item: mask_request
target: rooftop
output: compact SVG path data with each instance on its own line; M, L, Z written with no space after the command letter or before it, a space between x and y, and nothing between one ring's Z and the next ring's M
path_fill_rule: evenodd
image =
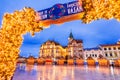
M100 50L100 48L98 47L94 47L96 48L86 48L83 50Z

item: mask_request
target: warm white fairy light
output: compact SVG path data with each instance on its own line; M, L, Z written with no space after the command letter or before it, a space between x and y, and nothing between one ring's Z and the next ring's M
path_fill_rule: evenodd
M83 22L85 23L89 23L94 20L103 19L101 18L108 20L114 18L119 21L120 21L120 7L119 9L120 5L120 0L83 0L84 15L82 19Z
M42 27L38 27L40 26L40 22L36 22L35 20L36 12L31 8L24 8L23 10L19 11L15 11L15 12L11 14L7 13L3 16L3 21L2 28L0 30L0 80L10 80L14 73L15 69L18 56L20 51L19 49L21 45L23 40L22 35L28 32L30 32L33 36L34 34L34 32L38 32L38 31L42 30Z

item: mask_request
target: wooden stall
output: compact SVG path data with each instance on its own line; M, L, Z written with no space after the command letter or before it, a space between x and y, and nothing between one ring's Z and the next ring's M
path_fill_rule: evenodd
M43 65L45 64L45 59L43 58L37 58L36 62L38 63L36 64Z
M17 63L26 63L26 58L24 57L20 57L17 59Z
M84 65L84 61L81 57L80 59L76 59L76 64L79 65Z
M57 62L58 65L64 65L65 60L63 59L58 59Z
M53 60L51 58L47 58L46 60L45 58L45 65L52 65L53 64Z
M29 56L31 57L28 57L26 61L27 61L27 64L34 64L35 62L35 58L33 56Z
M99 58L98 60L99 66L109 66L109 61L107 59L103 58Z
M68 59L67 62L68 65L74 65L74 60L72 59Z
M88 57L87 60L88 67L89 66L95 66L95 61L92 57Z
M120 67L120 59L116 60L115 59L114 66L119 67Z

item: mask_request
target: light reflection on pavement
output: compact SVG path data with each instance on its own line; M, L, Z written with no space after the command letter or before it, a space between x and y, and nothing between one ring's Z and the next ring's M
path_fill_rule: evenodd
M18 64L18 67L17 65L16 71L14 75L13 80L120 80L120 68L106 67L97 67L99 66L95 67L89 66L90 67L86 66L64 66L66 65L62 66L48 65L30 65L22 64Z

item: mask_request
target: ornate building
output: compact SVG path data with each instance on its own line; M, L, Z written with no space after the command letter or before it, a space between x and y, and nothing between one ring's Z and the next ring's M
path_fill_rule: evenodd
M85 49L84 50L84 59L88 59L86 58L91 57L94 59L96 59L100 58L100 56L104 55L102 54L102 50L99 48L87 48Z
M112 60L116 59L120 57L120 41L119 41L115 44L108 44L100 45L100 47L102 50L104 57L105 57L110 60Z
M71 32L68 39L69 41L68 42L68 46L65 48L64 48L60 45L57 43L53 41L48 41L43 44L40 49L40 58L42 56L46 57L49 56L54 57L58 57L62 56L65 57L66 55L73 56L74 56L74 55L79 57L79 56L83 55L83 41L81 40L76 40L73 38L73 34Z
M40 51L40 57L44 56L45 57L49 57L47 56L54 57L58 57L63 56L64 58L67 54L66 49L65 49L60 45L57 43L53 41L50 41L50 40L46 42L41 46Z
M79 57L79 56L83 55L83 41L81 40L75 40L72 33L70 33L68 40L69 40L67 49L68 53L68 55L73 56L74 56L74 55Z

